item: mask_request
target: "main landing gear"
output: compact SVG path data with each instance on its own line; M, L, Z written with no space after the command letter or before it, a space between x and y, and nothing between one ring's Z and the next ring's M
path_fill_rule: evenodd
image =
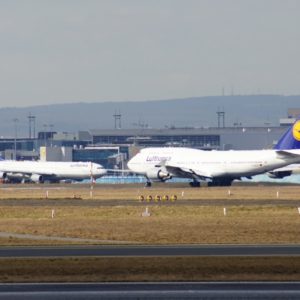
M148 183L148 180L145 184L145 187L151 187L152 185L153 184L149 181Z
M216 178L218 179L214 179L210 182L208 182L208 186L210 187L217 186L231 186L233 180L230 178Z
M200 187L200 182L195 180L189 183L191 187Z
M209 182L207 184L208 187L227 186L231 186L233 179L229 178L216 178ZM199 181L195 180L194 180L189 183L191 187L199 187L201 186Z
M148 177L146 177L146 181L147 180L145 184L145 187L151 187L152 185L152 183Z

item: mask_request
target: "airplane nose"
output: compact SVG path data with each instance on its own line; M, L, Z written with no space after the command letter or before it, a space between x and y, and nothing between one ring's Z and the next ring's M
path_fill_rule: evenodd
M127 164L127 168L131 170L132 170L133 164L132 163L132 159L128 161Z
M107 170L101 166L95 166L94 171L93 173L97 176L100 176L98 177L105 175L107 172Z
M102 168L98 169L98 174L101 175L105 175L107 173L106 169Z
M127 166L129 170L133 172L137 172L138 170L138 166L136 162L136 158L133 158L127 162Z

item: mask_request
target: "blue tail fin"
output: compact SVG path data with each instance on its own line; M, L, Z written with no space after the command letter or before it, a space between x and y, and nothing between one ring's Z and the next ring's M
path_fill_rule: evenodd
M297 119L296 121L287 131L280 139L276 145L275 145L274 149L280 150L295 149L300 149L300 119Z

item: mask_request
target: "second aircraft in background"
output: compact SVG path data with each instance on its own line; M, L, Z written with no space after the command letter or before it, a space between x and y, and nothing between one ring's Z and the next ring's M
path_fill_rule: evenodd
M31 182L42 183L44 182L57 183L63 180L80 181L87 179L94 180L106 174L106 170L99 164L88 162L62 162L40 161L24 161L2 160L0 162L0 178L7 182Z

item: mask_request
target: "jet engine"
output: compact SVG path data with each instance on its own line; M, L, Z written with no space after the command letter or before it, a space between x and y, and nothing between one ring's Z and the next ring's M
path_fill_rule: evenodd
M42 183L43 181L43 176L38 174L33 174L30 176L30 180L33 182L38 183Z
M154 180L165 181L172 178L172 176L165 170L166 171L159 169L154 169L149 171L148 171L146 175L148 179Z
M4 172L0 172L0 179L6 179L7 177L7 173Z
M268 175L270 178L279 179L289 176L292 174L292 171L270 171L272 172L268 172Z

